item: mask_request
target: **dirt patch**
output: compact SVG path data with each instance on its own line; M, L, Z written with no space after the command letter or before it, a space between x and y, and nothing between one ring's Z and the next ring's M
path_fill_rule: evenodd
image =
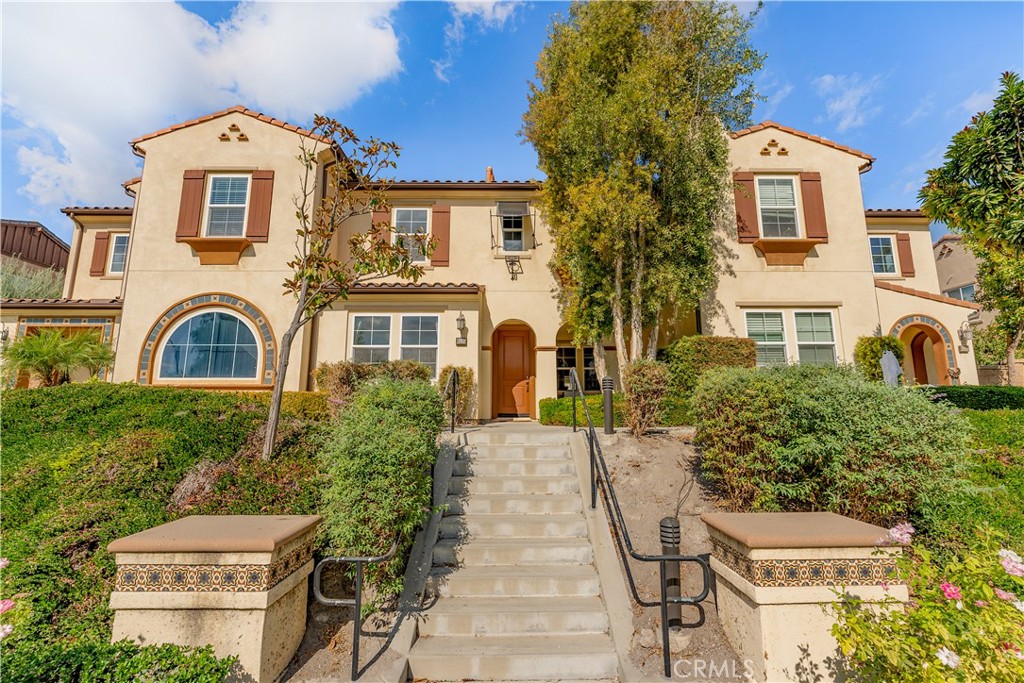
M302 642L282 678L282 682L295 683L336 680L350 681L353 637L353 609L349 607L326 607L315 601L310 589L306 631ZM387 604L379 611L365 618L362 625L360 641L360 679L374 680L374 673L386 671L395 664L398 656L388 649L394 634L397 613L393 604ZM324 569L322 590L326 596L348 598L353 595L353 586L340 571L330 568Z
M691 442L693 430L675 429L668 433L651 435L639 440L620 431L603 450L615 491L636 552L646 554L661 554L659 524L663 517L676 517L680 520L681 555L708 555L711 550L710 540L700 514L718 509L700 478L698 456ZM720 622L713 592L703 604L703 624L699 609L684 606L682 610L683 630L673 637L672 660L676 679L695 681L743 681L744 667L727 641ZM631 658L646 674L663 675L663 665L659 607L644 608L633 603L634 638L631 647ZM658 564L631 561L630 565L641 599L657 601L660 593ZM681 589L684 595L695 595L702 589L701 571L696 564L684 563L681 569Z

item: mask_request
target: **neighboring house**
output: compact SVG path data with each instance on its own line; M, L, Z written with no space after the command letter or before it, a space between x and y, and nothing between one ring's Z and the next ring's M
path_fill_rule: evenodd
M95 325L101 323L118 350L113 381L244 389L271 388L278 341L292 315L294 302L282 287L294 249L294 204L302 169L295 156L303 130L239 106L137 138L132 147L145 160L142 176L124 184L136 208L67 208L75 226L71 265L63 300L4 302L4 319L16 324L21 335L30 324ZM663 327L662 346L681 334L712 333L755 337L762 361L850 362L856 337L873 333L896 334L908 344L908 377L934 383L977 382L973 356L956 345L956 330L977 305L939 295L926 222L916 211L864 212L859 180L872 158L851 149L770 122L732 134L739 230L721 234L728 256L716 294L697 313L684 311ZM478 380L478 417L535 416L539 399L563 393L571 366L578 368L588 391L600 389L591 350L572 347L570 330L561 325L554 280L548 268L552 247L547 227L534 205L538 183L494 180L489 170L483 181L397 181L390 190L391 212L352 218L337 245L346 250L347 236L367 229L372 221L391 221L398 233L427 233L438 243L418 284L390 280L358 287L300 331L293 348L287 390L312 389L312 372L321 362L413 358L435 371L448 364L472 367ZM609 372L616 374L614 353L607 354Z
M977 259L963 244L960 235L947 234L938 239L932 246L940 291L945 295L966 301L975 301L978 266ZM996 312L983 310L978 314L982 324L987 325L994 320Z
M40 223L33 221L25 221L2 219L0 223L0 268L7 268L10 259L20 261L32 268L49 269L64 271L68 263L69 246Z

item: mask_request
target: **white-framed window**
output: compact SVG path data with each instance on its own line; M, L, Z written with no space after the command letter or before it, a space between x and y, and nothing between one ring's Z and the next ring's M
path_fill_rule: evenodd
M391 315L354 315L353 320L352 352L351 356L352 362L367 363L376 363L385 362L390 359L390 345Z
M800 364L831 365L836 365L836 349L833 319L831 312L825 311L798 311L794 313L797 348L797 357Z
M876 274L897 274L895 257L895 253L892 236L870 236L869 241L873 271Z
M162 344L158 377L162 379L187 379L194 380L217 379L252 380L258 377L260 353L255 330L249 321L226 310L204 309L177 322Z
M746 318L747 337L752 339L756 342L757 350L757 366L767 366L787 363L787 351L783 315L782 311L747 311Z
M525 251L526 247L525 234L525 218L528 213L528 202L498 202L498 213L500 224L502 250L507 251Z
M943 293L947 296L965 301L974 302L975 300L975 285L974 283L946 291Z
M439 328L439 315L403 314L401 318L400 359L418 361L428 366L433 377L437 376L437 367Z
M129 236L126 232L118 234L113 234L111 238L110 258L107 270L107 274L123 274L125 270Z
M761 226L761 235L765 238L798 238L800 234L797 215L796 184L793 177L770 177L758 176L756 184L756 190Z
M244 235L247 214L250 179L249 174L210 174L208 186L206 206L206 237L240 237Z
M394 208L394 245L404 248L409 254L412 262L422 262L426 260L425 243L426 237L429 233L429 218L431 211L427 208Z

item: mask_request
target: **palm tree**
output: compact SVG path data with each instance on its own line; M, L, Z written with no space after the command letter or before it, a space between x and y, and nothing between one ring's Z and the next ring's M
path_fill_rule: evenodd
M53 386L69 382L71 373L76 369L85 368L94 376L102 369L112 366L115 354L102 340L99 331L89 331L69 332L61 328L46 328L17 340L3 352L4 363L15 372L28 371L38 376L44 386Z

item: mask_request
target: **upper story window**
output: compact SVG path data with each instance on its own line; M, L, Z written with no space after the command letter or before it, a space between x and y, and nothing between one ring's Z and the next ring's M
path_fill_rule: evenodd
M206 235L210 237L242 237L245 233L250 178L248 175L230 174L216 174L210 176L207 205Z
M757 366L764 366L787 363L787 355L786 342L782 311L772 312L746 312L746 319L747 337L756 340Z
M895 274L897 273L893 240L892 236L873 236L869 238L873 272L876 274Z
M112 275L117 274L123 274L125 270L129 236L126 232L119 234L113 234L111 238L110 260L107 269L107 273Z
M255 379L257 375L259 349L254 332L246 321L226 311L211 311L207 310L186 318L175 326L162 349L159 375L161 379Z
M525 217L528 211L528 204L524 202L498 202L498 214L500 222L501 245L504 251L525 251Z
M975 286L973 283L944 292L945 295L954 298L970 302L975 302Z
M408 252L413 262L426 262L425 244L424 240L428 234L428 223L430 211L426 208L395 208L394 213L394 223L395 231L394 238L396 246L402 247Z
M757 196L761 226L761 235L765 238L796 238L800 236L797 215L795 179L787 177L757 177Z

